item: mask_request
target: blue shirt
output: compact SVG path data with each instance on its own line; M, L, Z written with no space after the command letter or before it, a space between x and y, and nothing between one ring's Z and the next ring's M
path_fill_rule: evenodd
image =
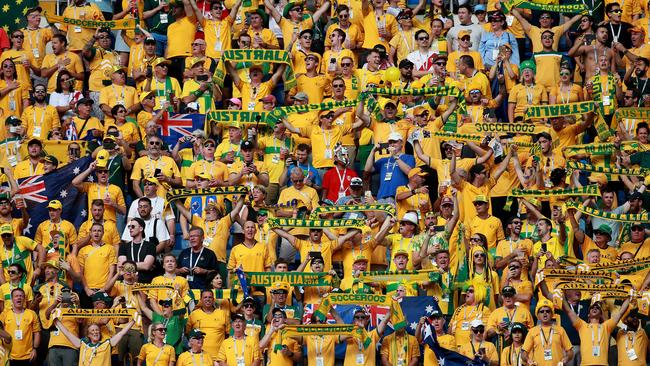
M506 31L504 31L499 38L492 32L484 32L482 35L479 46L479 52L486 68L494 65L496 61L492 50L498 50L501 45L510 44L512 49L512 54L510 58L510 63L518 65L520 62L520 58L518 52L518 44L514 35Z
M399 167L396 160L392 156L387 158L382 158L376 161L374 165L375 170L379 171L380 179L380 184L377 199L381 199L395 196L397 187L408 184L408 177ZM411 155L401 154L400 159L410 167L413 168L415 165L415 158Z
M314 166L310 164L304 165L297 164L293 164L288 168L287 173L287 187L291 187L293 183L291 182L290 175L292 169L297 167L301 169L306 177L310 177L311 181L314 185L319 187L322 186L322 181L317 170Z

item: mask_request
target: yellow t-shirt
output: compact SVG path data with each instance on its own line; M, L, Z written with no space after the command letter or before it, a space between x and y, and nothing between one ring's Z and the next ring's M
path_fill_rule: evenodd
M11 91L7 94L0 98L0 106L1 118L5 119L10 116L14 116L20 118L23 111L23 101L27 101L29 98L29 90L31 89L29 85L23 85L19 83L19 87ZM4 79L0 79L0 89L4 89L7 87L7 83Z
M168 44L166 55L167 58L171 58L181 56L192 56L191 42L188 42L188 36L191 36L195 34L197 30L197 23L195 17L185 16L183 18L177 19L169 25L167 30Z
M113 65L120 65L118 52L106 50L98 47L93 49L94 51L94 56L89 62L89 68L90 72L89 81L89 90L97 92L99 91L111 83L111 76Z
M494 329L496 332L498 324L504 321L512 323L518 322L524 324L528 330L535 325L531 313L527 307L516 304L515 309L509 310L503 306L496 309L489 316L487 323L486 330Z
M220 58L223 50L231 49L231 42L232 38L231 33L231 29L233 22L232 14L222 20L212 20L204 18L204 22L201 24L204 31L205 39L207 45L211 45L211 47L206 47L205 53L208 57L216 59Z
M376 329L368 332L368 336L370 337L371 341L370 345L366 348L363 347L357 339L351 337L346 339L347 344L344 362L344 366L376 366L376 344L380 341L380 337ZM360 355L363 355L363 363L358 362L362 360Z
M329 81L325 75L319 74L314 77L310 77L305 74L301 74L296 78L297 84L297 92L302 92L306 93L308 97L309 103L313 104L317 104L322 103L325 95L326 95L330 85Z
M542 33L548 30L552 32L554 36L553 41L552 49L556 51L558 50L559 42L562 35L564 31L564 25L560 25L547 29L542 29L536 26L531 26L528 35L533 45L533 53L542 52L543 48L541 41L541 37Z
M463 355L472 359L473 359L480 348L485 348L485 351L490 363L498 362L499 355L497 350L493 343L485 341L478 344L471 341L466 341L458 345L458 352Z
M335 344L338 343L338 336L327 335L323 336L313 335L315 336L307 336L303 337L303 341L307 348L307 365L317 365L316 358L317 356L323 358L323 366L334 366L335 360Z
M230 314L228 310L215 309L212 313L208 314L201 309L196 309L190 313L186 329L192 329L197 328L206 333L205 337L203 350L209 354L213 359L217 359L221 345L229 331L230 327Z
M82 28L84 27L69 25L64 23L59 26L60 30L67 33L68 43L69 49L73 51L81 51L86 43L94 36L96 29L94 28ZM104 20L104 17L101 11L97 5L93 3L86 3L82 6L76 6L73 4L65 9L62 16L66 18L85 20Z
M381 16L377 17L373 11L370 11L369 14L363 17L364 42L363 43L362 48L371 49L377 44L381 44L388 50L390 47L389 42L392 37L398 33L398 24L394 16L386 13ZM387 39L380 38L378 28L383 26L390 35L391 36Z
M131 179L141 181L147 177L152 177L156 169L160 169L161 173L168 177L180 177L180 172L176 163L171 157L164 155L155 160L151 159L149 156L143 156L137 159L136 160L132 168ZM166 192L165 188L159 185L158 195L163 196Z
M437 337L438 342L440 343L441 347L451 350L456 351L457 349L455 339L452 335L446 334ZM423 362L424 366L439 366L438 360L436 356L430 347L424 347L424 357Z
M548 91L557 86L560 80L559 74L560 68L560 63L562 59L562 55L558 53L548 53L542 52L534 55L534 59L537 67L541 72L536 73L535 78L536 82L544 87Z
M23 60L28 60L31 66L36 65L33 54L29 51L25 49L17 50L9 49L2 52L0 59L0 63L7 59L11 59L15 63L16 67L17 78L22 86L31 88L32 86L30 75L29 71L22 65Z
M152 343L148 343L143 345L138 356L139 360L144 362L148 365L153 366L168 366L171 362L175 362L176 358L175 351L171 345L165 344L161 347L156 346Z
M300 345L295 339L288 337L280 337L279 332L273 334L269 347L268 346L266 350L268 359L269 359L268 364L275 366L293 366L293 360L279 352L274 351L275 346L279 346L281 345L286 346L289 351L295 353L301 350Z
M56 65L59 60L65 60L66 58L70 60L69 64L65 66L66 70L73 73L81 73L85 71L80 57L73 52L66 51L58 56L52 53L49 53L43 57L42 68L51 68ZM57 87L56 82L58 78L58 69L48 78L47 93L53 93ZM75 80L75 90L82 90L82 80Z
M282 36L284 40L285 45L289 43L292 38L294 33L298 34L304 30L308 30L313 28L313 20L310 15L307 19L303 19L296 23L285 17L281 18L279 25L282 32Z
M238 86L241 91L242 110L248 110L263 111L263 103L258 101L266 96L271 94L275 86L273 82L270 79L269 81L263 82L258 86L253 88L251 84L242 81Z
M268 247L262 243L256 242L252 248L248 248L244 243L239 244L232 248L229 259L227 269L233 272L237 268L242 268L246 272L264 272L272 266L271 258L268 252Z
M51 348L56 346L60 346L67 347L74 349L75 347L63 333L56 326L50 331L50 335L48 347ZM78 328L79 328L79 324L75 318L69 317L61 317L60 319L64 326L73 334L78 337L79 333ZM45 318L44 313L41 317L42 322ZM50 318L48 322L52 323L54 319ZM43 325L44 329L46 327L44 323Z
M204 114L208 111L215 110L214 100L211 94L211 89L210 87L197 97L196 102L198 103L199 107L198 113ZM194 92L199 92L200 83L193 79L188 79L184 81L184 84L180 98L184 98L193 95Z
M295 243L295 248L299 250L300 256L303 260L309 256L309 252L313 251L320 252L322 256L324 261L323 272L327 272L332 269L332 254L337 245L335 241L330 240L323 234L321 239L321 243L314 243L309 240L305 240L297 239ZM311 272L311 268L306 268L305 271L307 272Z
M648 337L644 330L637 331L632 334L621 330L616 334L616 341L618 353L618 359L627 366L642 366L647 365L646 360L646 352L648 344ZM631 360L628 354L628 350L630 350L634 348L634 352L637 357L635 360Z
M501 220L495 217L490 215L487 219L483 219L478 216L473 217L470 221L467 228L469 232L467 238L474 234L479 233L485 235L488 241L488 249L496 248L497 242L504 239L505 237Z
M415 39L415 33L420 29L416 28L413 28L408 31L401 31L394 35L393 36L389 43L391 48L396 50L395 60L397 62L406 58L410 53L417 50L417 43Z
M390 270L392 271L396 270L396 266L393 261L394 257L394 253L399 249L404 249L409 252L409 259L406 268L408 270L414 270L413 257L412 253L416 250L415 249L412 244L412 238L407 238L398 233L394 234L391 234L386 237L389 243L390 251L391 255Z
M120 243L120 235L118 232L116 224L114 221L104 221L103 224L104 229L104 233L102 239L105 244L111 245L117 247ZM80 226L77 237L81 237L82 238L90 236L90 230L94 221L91 217L90 219L86 221Z
M103 288L109 278L109 268L117 263L117 255L113 246L104 244L104 245L97 247L90 245L84 247L79 250L78 257L79 263L82 268L82 273L89 288L94 289L98 289Z
M351 50L343 48L343 49L337 52L330 50L324 52L320 65L320 73L324 74L328 74L330 76L336 74L336 72L329 71L328 67L332 64L331 61L333 58L336 62L335 63L338 67L337 71L341 69L341 61L343 57L350 57L353 61L356 60L354 53Z
M489 200L491 196L490 193L491 188L495 185L494 179L490 178L482 187L477 187L466 181L461 181L460 188L461 198L458 199L460 207L460 222L469 223L477 214L473 202L477 195L485 195ZM491 204L488 209L488 210L491 215Z
M54 129L60 129L60 121L58 113L55 107L47 104L44 108L33 105L29 105L23 112L21 118L22 122L22 126L26 131L26 135L28 140L32 138L46 139L49 133Z
M556 325L549 327L539 325L530 329L523 345L523 350L527 352L529 359L531 359L539 365L550 364L555 365L562 360L564 353L573 347L564 329ZM551 351L551 360L546 360L544 354L546 349ZM608 364L606 360L604 364ZM552 337L550 332L553 332ZM549 346L549 340L551 341Z
M112 347L110 343L110 338L102 341L96 344L92 344L88 338L83 338L81 341L81 346L79 352L79 365L108 365L111 363Z
M522 84L517 84L512 88L507 101L515 104L514 114L514 118L519 117L523 117L528 106L539 105L548 103L548 95L545 88L539 84L535 84L527 87Z
M303 136L309 136L312 143L312 164L316 169L334 167L334 148L341 140L343 136L351 132L351 126L347 125L337 125L327 130L319 126L313 126L305 128L300 128L300 134Z
M565 255L564 247L559 241L557 237L553 236L546 242L547 251L551 252L552 256L557 259ZM537 241L533 246L533 256L540 251L542 243L541 241ZM538 268L544 268L547 256L540 256L539 261Z
M430 167L436 171L438 178L439 185L444 184L448 186L451 185L451 179L450 166L451 160L445 159L440 159L430 158ZM461 159L457 159L456 164L457 170L462 169L468 172L475 163L476 160L471 158L463 158Z
M88 208L89 213L92 207L92 201L96 199L100 199L102 200L108 197L118 205L126 208L124 197L122 191L118 186L111 184L104 186L99 185L99 183L94 183L84 182L81 187L80 192L87 192L88 196ZM104 219L116 222L116 209L111 206L105 205Z
M232 220L230 215L227 215L220 219L216 225L212 222L208 222L196 215L192 217L192 225L203 228L205 232L204 247L205 247L213 251L219 262L226 263L226 247L230 234L230 228L232 224Z
M10 282L6 282L0 286L0 301L4 301L4 311L12 311L13 307L11 292L16 288L22 288L25 292L25 297L28 302L31 302L33 299L33 290L31 286L27 283L22 285L14 286L9 283Z
M6 311L1 314L0 317L4 326L4 330L12 336L12 344L10 358L13 360L28 360L33 349L33 334L42 330L36 313L29 309L25 309L23 313L19 315L12 311ZM20 335L20 340L17 334L17 330Z
M136 89L134 87L126 85L123 86L112 84L99 89L99 105L104 104L112 108L116 105L121 104L127 109L135 105L140 103ZM113 118L105 117L105 121L113 121ZM132 113L129 117L136 117Z
M611 333L617 325L611 318L600 324L588 323L579 318L576 323L573 324L579 335L581 343L580 348L582 361L581 364L586 365L608 365L607 356Z
M232 337L227 339L222 342L216 359L221 362L225 363L229 366L239 366L239 360L243 358L246 365L250 365L254 362L263 359L259 349L259 338L250 336L248 337L244 337L244 339L236 340Z
M239 181L234 185L243 185L248 187L251 189L256 185L260 184L260 180L259 175L251 174L242 175ZM243 160L238 160L233 163L229 168L230 174L236 174L242 171L244 164ZM268 169L263 161L252 161L253 164L257 169L260 175L263 173L268 174Z
M290 137L286 137L283 139L278 139L271 135L269 136L263 136L258 138L258 147L264 154L264 162L267 168L269 176L269 182L278 184L285 167L285 163L280 158L280 150L284 147L291 153L296 145L294 140Z
M4 278L9 280L9 276L7 270L8 266L15 263L22 265L26 272L26 282L31 283L33 272L33 265L31 253L36 249L37 242L27 237L21 236L14 237L14 244L11 250L7 249L3 244L2 249L0 252L0 259L2 263Z
M157 276L152 280L151 284L162 285L169 285L174 287L174 289L161 289L149 291L148 296L155 301L170 299L173 301L173 310L185 309L184 297L189 293L189 285L187 279L181 276L175 276L171 278L163 276ZM178 291L175 289L178 288Z
M481 55L478 51L470 51L464 52L457 50L449 53L446 66L447 71L452 74L457 72L458 68L458 63L461 56L468 55L473 59L476 70L483 70L484 67Z
M382 357L386 356L393 365L408 365L413 358L419 357L420 353L418 343L415 337L406 333L400 336L399 337L395 332L383 338L380 352Z
M482 304L475 306L468 306L464 304L455 309L449 324L449 331L455 338L457 344L465 342L470 339L471 333L470 324L472 320L479 319L486 323L491 313L491 311L489 307Z
M42 61L46 54L46 44L52 39L53 33L51 27L39 28L35 29L23 28L22 31L25 37L23 44L24 49L31 54L32 54L35 65L40 68L42 64Z
M202 173L210 175L214 179L218 179L225 183L228 179L228 170L227 165L215 159L211 162L204 160L199 160L192 163L190 167L186 169L186 173L182 177L187 180L194 180L198 174Z
M194 354L189 351L187 351L179 355L178 359L175 366L184 366L207 365L212 365L214 357L207 353L204 348L202 354Z
M155 99L156 103L153 110L157 110L161 109L161 102L166 101L170 102L172 101L171 97L172 95L178 98L182 95L182 90L178 81L176 78L171 77L167 76L165 80L159 81L154 77L152 78L151 85L151 91L155 91L156 93Z
M38 162L35 168L29 159L25 160L21 161L14 167L13 175L16 180L21 179L19 178L24 178L35 175L42 175L44 172L44 168L42 163Z

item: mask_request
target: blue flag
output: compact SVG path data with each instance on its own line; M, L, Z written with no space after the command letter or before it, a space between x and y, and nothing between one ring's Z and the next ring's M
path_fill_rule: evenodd
M161 137L166 144L170 146L174 146L180 138L191 135L194 130L204 130L205 118L205 114L178 114L167 117L167 114L165 113L160 123L161 127ZM188 142L187 146L192 146Z
M438 365L453 366L486 366L487 362L477 359L473 360L459 353L441 346L437 340L435 330L430 317L425 323L422 329L423 343L433 351L438 361ZM436 302L435 306L438 306Z
M249 296L249 290L246 279L245 274L242 268L237 268L235 272L239 281L245 298Z
M19 193L25 201L26 207L30 217L28 224L23 231L23 235L33 238L39 225L50 218L47 207L50 200L59 200L62 204L62 218L71 222L75 227L79 227L89 216L87 200L87 194L76 189L71 182L76 176L88 168L93 159L89 157L84 157L48 174L32 176L18 180ZM89 176L89 180L93 180L93 176Z

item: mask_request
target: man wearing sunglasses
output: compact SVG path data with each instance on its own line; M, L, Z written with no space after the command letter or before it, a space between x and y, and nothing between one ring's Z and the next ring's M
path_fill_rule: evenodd
M88 192L88 210L91 211L91 204L93 200L98 199L103 200L105 209L104 218L117 223L117 214L126 215L126 208L124 196L122 190L117 186L109 183L109 171L107 165L108 159L97 159L85 170L79 174L72 180L72 184L81 192ZM86 180L93 171L96 175L96 182L87 182Z
M520 238L523 222L521 218L517 216L512 216L508 219L507 226L507 233L508 237L501 240L497 243L495 262L496 269L500 270L506 267L510 261L516 258L526 263L522 263L526 268L521 270L527 270L528 266L527 258L532 254L533 243L529 238L522 239Z
M265 0L264 5L267 13L271 15L282 31L282 37L284 41L285 50L294 51L286 47L292 40L297 32L307 30L311 30L313 26L329 8L330 2L325 0L321 5L319 9L314 12L311 16L303 17L303 1L291 1L286 4L283 10L283 14L280 14L271 0Z
M133 166L131 177L134 192L137 197L142 197L143 193L141 187L141 183L144 178L151 177L155 177L161 184L166 183L172 186L179 186L181 182L180 172L174 160L170 156L163 155L162 150L163 143L161 138L157 136L152 136L148 138L147 155L141 157L136 160ZM166 190L161 185L158 190L159 194L164 194Z
M183 177L186 181L187 188L196 188L197 184L197 176L204 175L209 178L208 186L213 187L223 186L227 185L228 177L228 166L215 158L216 142L210 138L202 141L200 156L204 158L201 160L194 161L186 171Z
M629 30L634 26L622 20L625 16L619 2L610 2L605 7L605 12L608 19L605 23L609 37L608 47L614 47L614 42L621 43L626 48L631 48L632 46ZM644 25L644 29L648 26L647 25Z
M492 342L485 341L485 325L483 321L479 319L475 319L470 324L471 332L470 339L459 344L458 345L458 352L472 359L479 359L491 366L496 366L498 363L499 356L495 346Z
M572 28L573 24L580 20L583 16L581 14L577 14L563 24L558 26L552 27L553 21L553 14L549 12L545 11L540 12L539 17L539 27L531 24L522 14L518 9L513 9L512 14L520 23L525 33L530 39L532 43L532 51L535 53L542 51L541 37L541 33L546 30L550 30L554 34L552 50L558 51L558 48L560 39L565 32Z
M54 235L56 234L63 233L64 239L64 243L67 253L73 250L72 246L77 240L77 231L74 226L70 221L66 220L61 217L62 211L62 203L58 200L51 200L47 206L49 219L42 222L37 228L34 241L44 248L46 245L51 243ZM45 257L41 260L45 262Z
M539 365L557 365L559 361L566 365L573 357L573 352L571 343L565 330L559 324L555 324L554 317L554 306L552 302L545 298L539 301L535 309L538 320L540 324L530 329L522 347L522 356L523 364L527 364L531 361ZM583 341L586 342L591 346L591 342Z
M286 323L287 319L286 312L280 308L275 307L272 311L272 320L270 325L267 329L266 333L259 343L260 349L264 350L267 354L269 365L278 365L291 366L296 362L302 361L302 346L293 338L280 336L281 330ZM275 349L274 345L281 350Z
M156 102L154 110L166 109L169 111L178 110L180 100L178 98L181 96L182 90L178 81L176 78L169 76L169 68L172 62L162 57L159 57L152 61L153 73L145 79L143 88L145 92L152 91L156 92Z
M289 283L280 281L273 284L270 289L271 293L271 302L264 305L262 319L267 326L273 322L275 314L278 308L283 311L285 315L285 319L284 323L294 325L302 323L303 309L301 305L288 305L287 299L291 287Z
M409 53L407 57L414 65L413 77L418 78L430 74L433 70L433 64L437 58L438 52L431 47L430 35L424 30L421 29L415 32L415 39L416 41L415 50Z
M214 365L213 357L216 357L216 354L213 355L204 349L206 335L207 334L197 328L193 328L188 335L188 342L189 350L179 355L176 364L180 366L183 365L192 365L196 363L198 365Z
M25 108L21 116L23 121L23 126L25 129L25 137L29 139L33 138L42 139L50 133L50 131L58 130L60 127L60 120L56 108L46 102L47 88L44 84L37 84L34 88L33 96L34 104Z

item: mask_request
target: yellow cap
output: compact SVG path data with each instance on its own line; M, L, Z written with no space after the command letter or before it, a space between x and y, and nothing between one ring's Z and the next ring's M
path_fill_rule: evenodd
M96 159L97 165L96 163L96 168L99 168L104 169L108 166L108 162L110 154L107 150L102 150L98 152Z
M47 207L49 208L56 209L62 209L62 203L58 200L51 200L48 205Z

